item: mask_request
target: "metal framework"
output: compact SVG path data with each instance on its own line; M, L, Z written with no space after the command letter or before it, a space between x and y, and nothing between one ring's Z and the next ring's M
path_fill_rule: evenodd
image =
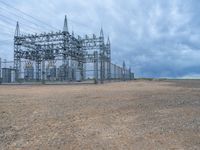
M35 64L36 80L40 81L40 80L44 81L47 73L45 70L47 69L46 62L54 63L58 60L61 60L62 64L61 65L62 71L63 81L69 81L72 77L72 73L69 69L75 64L77 64L77 68L80 73L80 81L84 80L84 66L88 63L92 63L94 67L94 79L95 83L101 82L102 83L106 80L117 79L116 74L120 75L124 80L129 78L132 79L133 74L130 69L128 71L125 66L125 61L123 64L123 68L114 65L114 75L116 77L112 77L111 72L111 46L109 38L105 44L104 39L104 34L102 28L99 36L94 35L90 38L87 34L85 37L75 37L73 31L71 35L68 30L67 17L65 16L64 22L63 31L54 32L37 34L30 34L26 35L20 34L20 30L18 21L17 24L14 39L14 61L15 77L16 81L20 81L22 77L21 78L22 62L24 61Z

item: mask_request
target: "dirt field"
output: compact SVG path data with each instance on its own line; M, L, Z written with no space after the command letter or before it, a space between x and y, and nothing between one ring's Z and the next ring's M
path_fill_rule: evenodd
M40 85L8 86L0 86L0 150L22 149L27 150L52 150L61 149L66 150L75 149L82 150L86 149L99 150L127 150L131 149L136 150L154 150L171 149L200 150L200 81L196 80L183 81L139 81L115 83L100 85L48 85L44 86Z

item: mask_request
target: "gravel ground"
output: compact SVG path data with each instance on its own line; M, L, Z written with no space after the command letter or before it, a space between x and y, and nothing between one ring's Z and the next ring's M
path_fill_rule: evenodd
M169 149L200 150L200 80L174 80L172 81L139 81L112 83L101 85L33 85L13 86L5 85L0 86L0 150L11 150L15 149L24 150L40 150L73 149L82 150L86 149L105 150L127 150L131 149L136 150L162 150Z

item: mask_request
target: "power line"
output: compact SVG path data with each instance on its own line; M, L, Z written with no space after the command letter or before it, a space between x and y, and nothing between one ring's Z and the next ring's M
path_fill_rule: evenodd
M40 23L42 23L42 24L57 30L60 30L56 28L38 19L20 10L16 8L5 2L1 1L0 2L0 3L4 4L4 5L17 11L24 15L33 19ZM83 23L78 22L71 19L67 19L69 20L73 23L79 25L83 27L83 26L89 29L90 29L92 28L87 25ZM27 19L20 17L21 18L27 21L28 21L28 19ZM33 22L29 20L29 21L29 22L33 23Z
M38 24L39 23L43 25L53 28L57 30L58 29L54 27L34 17L16 8L5 2L1 1L0 2L1 3L5 5L5 6L11 8L24 15L27 17L29 17L28 19L27 19L12 12L8 12L8 11L7 12L20 18L23 20L26 20L24 21L29 22L33 24L37 27L42 28L39 24L39 27ZM67 19L69 20L73 23L78 24L83 27L83 26L89 29L90 29L92 28L87 25L83 23L78 22L71 19ZM33 27L29 25L25 24L25 26L28 26L36 32L35 30L38 30L38 28ZM38 23L34 23L36 22L30 21L30 20L29 18L33 19L37 21ZM0 8L3 8L5 10L10 10L9 11L11 10L1 7ZM78 35L75 33L74 33L74 34Z
M38 19L20 10L14 7L7 3L0 1L0 3L2 3L7 6L11 8L16 10L21 13L37 21L48 26L57 30L60 30L56 28ZM86 24L78 22L68 18L68 20L75 24L80 24L78 25L83 26L89 29L91 29L91 27Z
M4 22L10 23L8 22L11 21L9 22L14 24L15 22L16 24L17 21L11 18L9 18L1 14L0 13L0 17L3 18ZM31 28L29 30L32 32L37 32L37 29L34 28L26 24L20 23L25 26L25 28L29 29L27 27ZM8 20L9 20L9 21L5 21ZM14 26L16 25L12 25ZM14 23L13 23L13 22L14 22Z
M27 22L34 24L35 27L34 28L38 30L38 29L41 30L39 28L43 29L42 28L39 24L37 24L32 21L30 21L30 20L20 16L15 13L6 11L9 13ZM4 9L5 10L9 10L7 9L0 6L0 8ZM38 28L35 28L36 27Z
M51 28L58 30L58 29L40 20L22 11L14 7L9 4L2 1L0 1L0 3L1 3L7 6L8 7L9 7L16 10L17 11L25 15L26 16L27 16L45 25Z

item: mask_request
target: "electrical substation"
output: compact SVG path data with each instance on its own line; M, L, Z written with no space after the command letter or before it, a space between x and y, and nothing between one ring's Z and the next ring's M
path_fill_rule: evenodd
M70 33L68 30L68 26L67 17L65 16L63 29L62 31L45 33L35 34L20 34L20 26L18 22L17 23L14 38L14 61L0 60L0 67L1 83L27 83L40 82L44 84L47 83L67 83L71 82L73 83L77 82L82 83L103 83L109 81L121 81L130 80L134 79L134 73L132 73L130 68L127 68L125 62L122 63L122 67L112 63L111 58L111 45L109 37L105 39L103 29L100 30L100 34L98 35L93 34L92 36L85 35L84 37L79 36L75 36L74 32Z

